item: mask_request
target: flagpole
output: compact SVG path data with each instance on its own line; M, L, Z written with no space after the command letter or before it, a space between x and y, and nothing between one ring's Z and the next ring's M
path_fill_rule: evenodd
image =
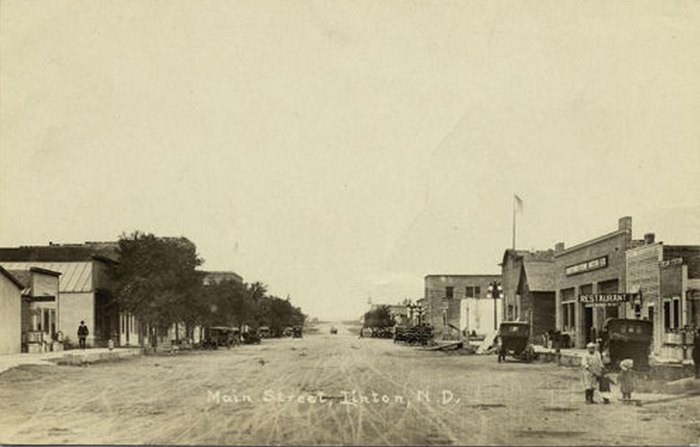
M517 200L514 194L513 198L514 202L513 209L513 217L512 238L512 249L515 250L516 246L516 213L517 204L516 202Z

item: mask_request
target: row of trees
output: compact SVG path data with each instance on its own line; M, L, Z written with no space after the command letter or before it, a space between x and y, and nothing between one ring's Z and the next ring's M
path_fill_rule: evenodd
M363 326L369 328L387 328L395 326L395 320L388 305L378 305L364 314L364 322Z
M293 306L288 299L283 299L268 294L266 286L258 282L248 284L233 279L204 285L205 273L197 269L204 261L198 256L195 244L186 238L162 238L149 233L136 232L120 236L118 250L119 262L109 271L114 284L115 297L120 309L131 313L147 326L165 330L175 324L183 324L187 327L224 325L229 326L268 326L273 334L279 334L287 326L303 324L305 317L300 308Z

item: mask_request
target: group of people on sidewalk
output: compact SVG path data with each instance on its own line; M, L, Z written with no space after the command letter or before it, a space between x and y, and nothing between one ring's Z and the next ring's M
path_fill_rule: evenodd
M597 388L604 404L609 404L611 397L611 384L615 384L610 375L610 364L609 359L604 359L595 343L587 343L587 350L582 359L583 377L583 383L585 391L585 400L587 404L595 404L594 395ZM620 373L618 374L617 381L623 402L627 403L632 400L632 393L634 390L634 364L632 359L625 359L620 362ZM694 333L692 357L694 365L694 375L695 379L700 379L700 331L696 330Z
M610 375L609 362L605 362L595 343L587 343L587 350L582 359L583 377L583 381L585 392L585 400L587 404L593 404L597 403L594 399L596 388L598 389L604 404L609 404L612 396L611 385L615 383ZM633 362L630 358L620 361L620 372L617 378L618 383L623 402L630 402L632 394L634 390L633 373Z

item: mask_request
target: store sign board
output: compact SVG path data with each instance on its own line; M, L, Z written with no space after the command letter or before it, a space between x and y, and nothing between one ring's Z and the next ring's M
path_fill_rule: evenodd
M600 269L608 267L608 255L601 257L569 266L565 268L565 274L569 276L591 271Z
M600 304L613 306L635 300L637 298L637 294L627 293L605 293L603 294L583 294L579 295L579 302L585 304Z
M659 264L660 268L665 268L676 265L680 265L683 264L683 258L679 257L680 258L676 258L669 260L660 261Z

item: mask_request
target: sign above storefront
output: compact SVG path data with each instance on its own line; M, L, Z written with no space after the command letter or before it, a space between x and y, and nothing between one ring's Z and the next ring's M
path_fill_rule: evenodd
M569 266L565 268L565 274L569 276L591 271L604 268L608 266L608 255L601 257Z
M583 294L579 295L579 302L585 304L597 304L613 306L635 300L637 298L637 294L627 293L605 293L603 294Z
M682 265L683 263L683 258L679 257L680 258L676 258L668 260L661 261L660 260L659 265L661 268L665 268L676 265Z

